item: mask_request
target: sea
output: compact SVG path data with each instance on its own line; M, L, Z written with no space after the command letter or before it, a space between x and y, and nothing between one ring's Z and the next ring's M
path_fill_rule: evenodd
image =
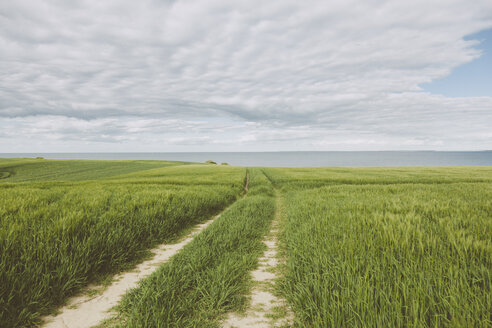
M402 166L492 166L492 151L282 151L280 152L169 152L101 153L0 153L0 158L28 158L43 157L49 159L77 159L100 160L167 160L193 162L203 162L210 160L219 163L227 163L231 165L246 166L281 167L377 167Z

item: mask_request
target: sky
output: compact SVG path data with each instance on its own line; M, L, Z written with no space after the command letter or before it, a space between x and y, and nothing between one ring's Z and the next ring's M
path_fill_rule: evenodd
M467 40L477 40L481 42L475 48L481 51L480 57L462 65L454 69L451 74L443 78L434 80L430 83L422 85L425 90L431 93L441 94L450 97L467 97L492 96L492 28L469 36L464 38Z
M213 151L362 150L492 150L492 0L475 0L354 1L348 0L318 1L279 0L263 1L197 0L37 1L0 1L0 152L139 152Z

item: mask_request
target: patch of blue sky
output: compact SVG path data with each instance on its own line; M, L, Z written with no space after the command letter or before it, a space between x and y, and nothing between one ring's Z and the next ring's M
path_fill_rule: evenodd
M465 40L477 40L481 42L475 47L482 51L481 56L470 62L460 66L454 69L451 74L443 78L435 80L429 83L420 85L426 91L434 94L438 94L450 97L469 97L492 96L492 28L466 37Z

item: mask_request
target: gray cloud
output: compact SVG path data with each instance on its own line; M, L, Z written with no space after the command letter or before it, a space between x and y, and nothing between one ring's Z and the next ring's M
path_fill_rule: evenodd
M374 149L423 148L455 149L464 148L491 148L492 97L448 98L423 92L419 85L447 75L456 67L480 56L476 41L466 41L462 37L492 27L492 3L487 0L468 1L462 0L422 1L306 1L152 1L87 1L78 3L58 1L18 1L0 3L0 148L5 151L80 150L104 149L105 144L116 144L124 150L140 150L139 141L149 150L194 150L193 145L206 146L208 150L228 150L234 143L247 149L283 149L294 145L300 149Z

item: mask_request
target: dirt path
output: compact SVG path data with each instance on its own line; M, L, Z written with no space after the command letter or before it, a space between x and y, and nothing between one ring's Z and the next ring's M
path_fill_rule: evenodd
M277 196L276 208L277 208L275 217L272 223L270 232L264 241L267 248L263 256L259 260L259 266L256 270L252 272L252 279L255 285L252 290L250 306L244 314L231 313L223 324L223 328L237 328L254 327L259 328L288 326L291 321L292 316L288 309L285 301L274 295L273 290L273 285L276 278L276 268L279 262L277 255L277 239L278 229L281 213L281 198Z
M99 295L92 296L84 295L74 297L70 299L67 305L60 309L56 316L50 316L45 318L45 328L74 328L91 327L98 324L102 321L111 317L115 313L107 312L118 303L127 290L136 287L139 281L152 273L162 264L166 262L194 238L199 233L212 223L219 215L197 226L191 233L178 243L174 244L164 244L152 250L155 255L153 258L140 264L132 271L116 275L113 283Z
M246 172L246 180L245 184L244 189L246 193L248 192L249 184L249 172Z

